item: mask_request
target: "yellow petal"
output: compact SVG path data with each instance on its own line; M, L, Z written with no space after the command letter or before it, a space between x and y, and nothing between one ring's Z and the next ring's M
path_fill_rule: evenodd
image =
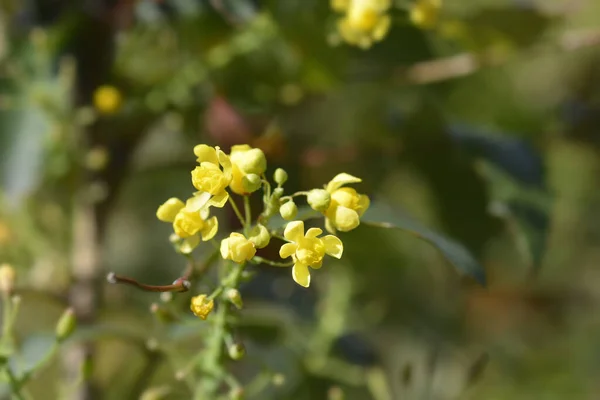
M204 228L201 231L202 240L207 241L213 238L216 234L218 230L218 221L217 217L212 217L206 221Z
M386 16L381 17L379 21L373 30L372 37L377 41L379 41L385 37L389 30L391 25L391 19L389 15L384 15Z
M326 190L331 193L342 186L351 183L358 183L363 180L359 178L346 173L340 173L333 178L327 185Z
M336 230L332 222L329 218L326 218L325 221L325 228L327 232L334 234L336 233Z
M343 244L341 240L337 237L333 235L328 235L320 239L323 241L325 248L325 252L329 255L338 259L340 259L343 253Z
M287 243L283 245L282 245L279 251L279 254L281 258L287 258L294 254L298 247L298 245L294 243Z
M158 219L164 222L173 222L178 212L185 206L183 202L179 199L174 197L169 199L164 203L157 209L156 215Z
M334 219L333 223L336 228L340 231L345 232L349 231L357 227L360 223L359 216L357 212L349 208L341 206L338 206L335 211Z
M307 238L315 238L324 232L319 228L309 228L306 233L305 236Z
M228 156L219 148L217 148L216 153L219 164L223 167L225 174L230 173L231 167L231 162L229 156Z
M366 195L360 195L359 197L358 206L356 210L358 212L359 216L362 216L367 209L369 208L370 204L370 200L368 196Z
M290 221L287 225L284 231L284 235L285 239L293 242L297 242L304 237L304 225L303 221Z
M214 196L209 200L208 205L213 206L218 208L222 208L226 203L228 201L229 195L226 191L223 191L223 192Z
M199 211L205 207L211 198L211 194L207 192L196 192L193 197L189 198L186 202L186 209L190 211Z
M314 269L320 269L322 265L322 260L319 261L315 263L311 264L310 263L310 267Z
M292 275L295 282L304 287L309 287L310 283L310 273L307 266L300 263L295 263L292 270Z
M196 156L199 163L206 162L218 165L219 162L215 148L209 146L204 144L199 145L195 146L193 151Z
M226 238L222 240L220 244L220 252L223 259L228 259L229 257L229 238Z
M200 239L198 235L194 235L187 238L183 239L180 245L179 246L179 251L184 254L189 254L197 247L200 242Z

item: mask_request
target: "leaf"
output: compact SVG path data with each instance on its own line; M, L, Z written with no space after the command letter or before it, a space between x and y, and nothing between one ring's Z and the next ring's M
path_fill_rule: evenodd
M403 211L397 208L392 208L381 203L372 203L365 215L361 224L382 228L393 229L399 229L407 232L418 238L425 240L438 249L447 260L462 274L469 275L475 279L483 286L486 282L485 271L483 267L463 245L441 234L435 232L426 227Z

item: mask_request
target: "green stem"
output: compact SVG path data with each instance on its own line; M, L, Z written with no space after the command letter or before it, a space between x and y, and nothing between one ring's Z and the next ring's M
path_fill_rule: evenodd
M244 229L246 236L248 235L248 231L250 227L251 223L251 212L250 201L249 196L244 196L244 204L245 218Z
M44 356L36 362L36 364L26 371L23 375L21 379L21 385L27 383L34 375L36 373L44 367L48 363L52 360L57 353L59 349L59 342L55 341L52 346Z
M12 394L16 400L26 400L24 395L21 392L21 387L23 383L17 377L14 373L10 366L6 365L5 367L9 382Z
M235 203L235 202L231 196L231 194L228 199L228 200L232 207L234 211L234 212L242 225L243 226L245 225L245 221L239 209Z
M10 296L8 292L2 292L2 304L3 302L2 319L3 326L2 333L2 340L10 341L11 332L12 328L11 323L11 317L12 313L11 306L11 301Z
M267 264L271 266L278 267L288 267L293 266L294 262L293 261L285 262L278 262L269 260L259 256L255 256L252 260L254 263L258 264L262 263Z

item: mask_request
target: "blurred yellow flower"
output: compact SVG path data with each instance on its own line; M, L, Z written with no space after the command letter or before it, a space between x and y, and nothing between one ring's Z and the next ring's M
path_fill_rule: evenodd
M410 19L413 24L423 29L430 29L436 26L438 21L441 7L441 0L417 0L412 6L410 10Z
M187 200L185 204L180 200L176 198L170 198L158 208L156 214L158 219L164 222L171 222L173 225L173 229L178 238L184 239L179 249L184 253L189 253L199 244L201 236L202 241L207 241L213 238L216 234L218 230L218 221L216 217L209 217L209 209L206 205L206 200L201 198L201 196L195 196Z
M334 233L338 230L344 232L349 231L357 227L360 223L360 218L368 208L371 203L367 195L357 193L355 189L341 186L351 183L357 183L362 181L361 179L345 173L340 173L333 178L326 186L326 190L331 196L331 200L329 206L325 212L326 219L325 226L327 231Z
M284 233L284 238L291 242L283 245L280 249L279 253L281 258L286 258L291 256L294 262L292 273L293 279L300 285L306 287L310 286L310 273L308 267L316 269L321 267L324 254L340 259L343 252L343 245L340 239L333 235L328 235L321 238L317 237L324 232L318 228L309 228L305 235L304 230L304 223L301 221L293 221L286 225Z
M243 235L234 231L228 238L226 238L221 241L220 250L221 256L225 259L231 260L237 263L241 263L251 259L256 254L256 248L253 242L249 240Z
M257 148L253 148L247 144L231 146L230 158L232 166L232 179L230 185L229 185L233 192L243 195L248 194L246 189L249 185L244 186L244 179L249 175L253 174L259 177L266 171L267 165L266 158L262 150Z
M102 114L112 114L116 112L120 109L122 102L122 97L121 93L118 89L113 86L108 85L104 85L99 87L94 91L93 98L93 102L96 109Z
M0 266L0 292L10 294L13 290L16 279L16 273L14 269L11 265L5 263Z
M192 298L190 304L190 308L194 315L204 320L206 319L209 314L210 314L214 307L214 302L212 299L208 300L206 294L202 294Z
M345 1L337 0L332 0L331 5L334 10L345 12L345 16L338 20L338 30L343 40L350 44L359 46L364 49L368 48L375 42L382 40L390 29L391 23L391 19L387 12L391 5L391 0L349 0Z
M191 173L193 186L201 192L206 192L212 196L206 198L207 204L217 207L223 207L229 197L226 188L230 184L232 177L231 171L232 167L229 157L218 147L214 148L203 144L194 147L194 152L197 157L197 161L200 165L195 168Z

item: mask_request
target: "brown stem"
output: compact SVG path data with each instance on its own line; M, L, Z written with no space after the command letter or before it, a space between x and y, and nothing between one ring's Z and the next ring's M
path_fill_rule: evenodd
M124 284L136 287L142 290L152 292L185 292L189 290L191 285L189 280L184 277L179 278L175 280L173 284L167 285L150 285L139 282L132 278L118 275L111 271L107 276L107 281L112 284Z

